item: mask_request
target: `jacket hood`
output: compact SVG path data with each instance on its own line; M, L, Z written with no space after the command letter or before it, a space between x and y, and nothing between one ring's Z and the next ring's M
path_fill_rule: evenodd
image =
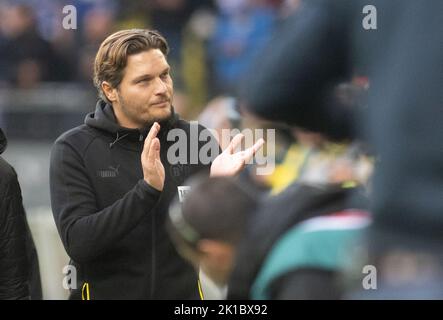
M121 127L117 122L112 106L101 99L97 102L95 111L88 114L85 119L85 124L91 127L105 131L113 135L118 136L123 134L128 135L133 135L138 137L142 134L145 138L153 123L149 123L144 127L140 129L132 129ZM166 131L174 127L179 119L178 115L174 112L173 108L171 117L163 121L159 122L161 127L161 131Z
M0 154L2 154L6 148L7 144L7 140L6 137L1 129L0 130Z

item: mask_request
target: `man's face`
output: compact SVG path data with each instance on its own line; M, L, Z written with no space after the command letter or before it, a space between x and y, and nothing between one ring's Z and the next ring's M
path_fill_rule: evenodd
M170 74L170 68L163 53L158 49L153 49L128 56L127 63L122 80L117 89L117 101L113 102L114 111L120 124L126 127L136 128L140 128L155 121L161 121L171 116L172 110L173 83Z

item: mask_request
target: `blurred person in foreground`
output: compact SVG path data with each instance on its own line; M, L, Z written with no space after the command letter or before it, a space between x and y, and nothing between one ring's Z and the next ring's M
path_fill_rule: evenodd
M281 192L262 201L237 249L236 265L231 274L228 299L341 299L345 289L339 275L348 267L349 255L353 252L370 221L367 205L367 182L371 170L360 170L368 165L357 145L349 144L342 147L343 151L338 154L335 150L329 151L325 148L316 155L312 155L306 158L296 180ZM318 136L315 140L311 134L311 143L318 143ZM323 138L323 144L328 144L327 140Z
M60 236L77 274L77 283L72 286L70 299L199 299L197 275L192 267L178 255L166 232L164 224L168 207L175 194L183 192L185 179L197 172L203 171L209 176L235 175L240 172L265 141L260 141L244 151L234 152L241 143L243 135L237 135L221 155L217 141L209 134L204 141L193 141L206 129L200 125L192 127L175 113L172 103L173 89L170 66L167 61L168 45L164 37L155 31L143 29L132 29L116 32L104 40L97 53L94 66L94 83L100 95L95 112L88 114L84 124L65 133L56 141L51 154L50 175L51 199L54 217ZM180 158L177 163L170 163L169 147L175 146L173 156L177 151L176 141L180 148L185 148L185 159ZM202 161L200 152L205 145L208 161ZM178 132L185 134L185 140L173 135ZM193 162L194 156L199 161Z
M250 77L243 95L251 112L262 117L279 121L340 137L350 137L361 131L379 158L375 171L371 201L374 222L368 234L368 246L373 262L377 261L379 279L378 290L366 291L365 296L399 298L405 297L443 298L443 290L434 284L441 282L443 263L441 255L443 222L443 150L441 143L443 136L442 90L443 76L443 51L441 14L443 7L442 1L371 1L372 18L361 12L368 3L364 1L313 0L303 2L294 14L284 24L266 52L257 63L260 71ZM338 82L350 77L356 66L366 70L370 83L367 108L356 114L331 98L332 90ZM409 264L398 263L406 259L413 262Z
M202 292L202 298L207 299L211 298L226 299L229 278L235 263L234 259L237 246L245 232L249 221L258 204L256 197L242 185L239 179L235 180L228 177L208 178L200 176L189 182L193 190L186 197L182 204L176 199L171 205L167 224L169 233L180 253L194 265L196 269L200 269L202 274L206 275L215 287L206 289L203 285Z
M294 128L293 132L298 144L305 151L301 162L294 157L288 159L287 165L296 168L296 175L289 185L283 185L281 190L262 202L254 216L243 239L238 248L237 263L231 275L229 299L337 299L343 296L344 286L340 279L340 275L347 266L350 254L358 244L359 239L370 222L370 215L367 209L367 183L372 171L372 163L363 145L340 138L332 139L325 135ZM364 92L358 88L344 83L335 90L334 97L347 105L361 97Z
M192 189L181 204L177 198L170 207L168 223L168 230L179 252L215 284L215 288L206 288L202 284L202 296L206 299L335 299L341 298L342 286L337 279L347 262L347 254L370 221L369 215L361 201L348 202L350 195L356 192L355 188L349 186L349 182L358 183L359 177L357 172L352 172L360 160L353 160L349 157L349 169L345 175L342 168L333 168L323 174L330 174L330 181L321 183L296 182L278 196L260 200L241 179L224 178L208 179L201 178L188 182Z
M0 300L27 299L39 300L42 299L42 293L37 253L27 221L25 211L23 207L20 187L15 170L0 156ZM6 149L7 141L3 132L0 128L0 155Z

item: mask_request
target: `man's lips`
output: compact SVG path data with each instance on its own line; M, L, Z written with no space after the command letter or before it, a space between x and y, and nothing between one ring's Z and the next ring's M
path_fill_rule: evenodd
M163 101L159 101L151 104L151 106L158 107L162 106L170 102L168 101L170 100L161 100Z

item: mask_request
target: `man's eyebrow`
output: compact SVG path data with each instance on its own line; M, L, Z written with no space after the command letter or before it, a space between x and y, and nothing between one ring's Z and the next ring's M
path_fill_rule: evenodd
M155 77L154 76L150 74L145 74L138 76L131 81L134 83L135 83L142 80L150 80ZM165 68L161 73L162 74L170 71L170 66L169 66Z
M138 76L131 81L135 83L141 80L149 80L153 78L153 76L149 74L145 74Z

